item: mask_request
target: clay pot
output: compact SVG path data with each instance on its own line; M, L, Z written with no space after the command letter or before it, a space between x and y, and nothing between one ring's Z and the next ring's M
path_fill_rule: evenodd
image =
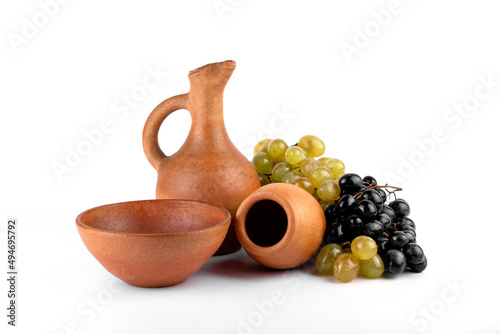
M106 205L84 211L75 219L78 231L86 247L105 269L115 276L131 285L143 287L161 287L174 285L183 281L201 268L220 246L229 228L231 217L228 211L223 208L200 202L173 200L145 200Z
M236 66L235 61L226 61L220 63L208 64L189 73L190 91L186 94L175 96L164 101L153 110L146 122L143 133L143 147L148 160L158 173L156 192L156 198L198 200L226 208L233 217L242 201L260 185L257 173L249 161L238 151L229 138L224 124L223 113L223 91ZM178 109L188 109L192 119L191 129L185 142L175 154L167 157L160 148L158 141L158 133L161 125L167 116ZM232 253L238 250L240 246L234 232L234 223L232 223L226 238L218 251L217 255Z
M283 183L273 183L262 187L255 191L242 203L237 212L235 225L237 237L245 250L254 260L267 267L278 269L287 269L296 267L308 261L315 253L321 244L326 226L325 216L321 207L315 198L304 190L294 185Z

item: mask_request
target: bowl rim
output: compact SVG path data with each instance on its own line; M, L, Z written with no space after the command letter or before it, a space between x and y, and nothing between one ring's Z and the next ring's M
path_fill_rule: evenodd
M94 207L81 212L76 218L76 224L79 229L94 231L115 235L146 237L155 237L178 236L207 232L222 227L231 223L232 217L229 211L223 207L205 202L195 200L175 199L150 199L148 200L138 200L112 203ZM82 217L89 213L106 207L115 206L119 206L132 203L139 203L141 202L170 203L187 203L208 206L219 210L225 214L225 218L220 222L207 228L187 231L175 232L153 233L122 232L103 229L98 228L87 225L82 222Z

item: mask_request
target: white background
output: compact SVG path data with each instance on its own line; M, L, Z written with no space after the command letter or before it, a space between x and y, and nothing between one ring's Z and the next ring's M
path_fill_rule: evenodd
M0 6L1 52L0 70L1 150L0 177L0 219L19 218L19 291L18 328L8 327L2 306L2 333L80 333L307 333L323 331L341 333L499 333L498 312L498 201L497 197L500 89L499 3L495 1L456 1L402 0L382 27L373 14L392 8L389 1L221 1L216 3L228 6L222 14L215 9L213 1L73 1L48 8L52 16L45 15L39 1L2 2ZM409 201L418 234L417 238L430 263L425 273L373 280L359 278L347 285L303 271L268 271L253 262L244 252L212 259L196 274L177 286L159 289L140 289L123 284L104 270L83 246L73 222L78 213L91 207L121 201L154 198L156 174L144 156L141 144L142 127L150 111L164 99L189 90L187 72L206 63L234 59L238 64L225 92L225 121L230 138L250 159L253 143L267 133L293 144L304 134L316 134L327 143L327 156L343 159L349 172L373 175L382 182L390 180L404 187L402 197ZM97 128L103 119L111 119L113 127L87 155L59 179L53 168L54 163L66 164L67 153L86 140L83 133ZM185 141L191 119L185 110L168 117L159 136L165 153L173 153ZM131 107L123 108L122 96L139 92L143 81L153 69L167 73ZM272 293L282 294L281 302L265 313L256 305L270 299ZM428 145L425 156L415 142L427 142L441 128L441 142ZM2 222L1 235L2 268L6 268L5 226ZM465 103L470 110L464 117L446 110ZM2 278L0 306L6 304L7 282ZM348 44L357 51L347 58L341 49ZM489 79L497 84L488 90L480 81ZM370 28L367 39L358 32ZM95 298L96 310L89 305ZM27 28L31 21L36 30Z

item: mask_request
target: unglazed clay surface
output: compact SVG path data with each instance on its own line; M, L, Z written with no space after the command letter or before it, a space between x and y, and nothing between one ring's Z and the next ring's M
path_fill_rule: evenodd
M106 205L87 210L76 217L76 224L80 235L86 247L99 262L112 274L131 285L143 287L163 287L180 283L200 269L221 245L227 233L231 218L229 212L223 208L200 202L177 200L146 200Z
M296 267L304 263L313 256L321 244L326 225L325 216L321 207L315 198L304 190L294 185L283 183L273 183L264 186L252 193L241 205L236 215L236 234L246 252L255 260L265 266L277 269L287 269Z

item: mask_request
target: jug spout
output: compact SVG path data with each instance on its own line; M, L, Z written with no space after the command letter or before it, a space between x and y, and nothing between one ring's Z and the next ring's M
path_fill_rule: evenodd
M236 62L231 60L226 60L226 61L208 64L191 71L190 71L188 76L190 81L191 87L191 91L195 91L201 87L199 86L206 87L212 89L217 89L218 86L220 90L224 88L236 67Z
M190 106L194 109L222 110L222 100L224 89L233 72L236 67L236 62L229 60L227 61L209 64L198 68L190 72L188 77L190 81L190 89L189 94Z

